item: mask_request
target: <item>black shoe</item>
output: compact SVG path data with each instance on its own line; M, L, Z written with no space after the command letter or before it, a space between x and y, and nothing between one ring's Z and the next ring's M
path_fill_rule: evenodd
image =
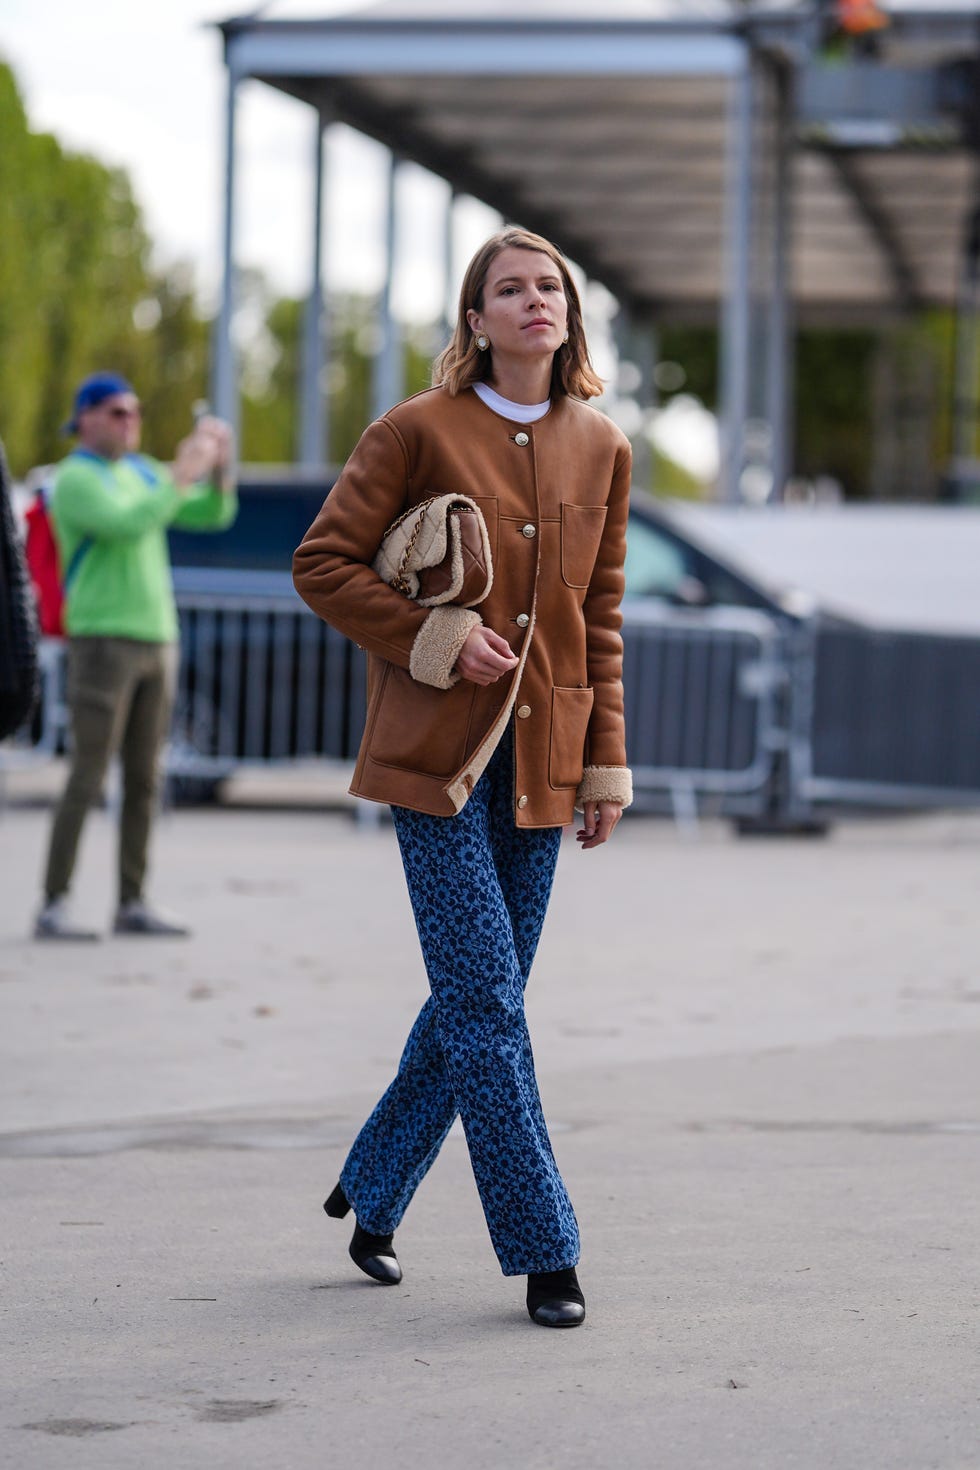
M527 1280L527 1309L532 1320L537 1324L550 1327L576 1327L585 1320L585 1309L584 1296L579 1285L575 1267L551 1272L529 1274Z
M356 1265L370 1277L381 1284L398 1284L402 1279L402 1272L393 1248L393 1235L373 1235L356 1224L349 1250L349 1254ZM339 1182L324 1204L325 1213L334 1218L342 1218L347 1215L351 1207Z
M373 1235L356 1224L349 1250L352 1261L367 1275L380 1284L399 1284L402 1279L402 1272L393 1248L393 1235Z

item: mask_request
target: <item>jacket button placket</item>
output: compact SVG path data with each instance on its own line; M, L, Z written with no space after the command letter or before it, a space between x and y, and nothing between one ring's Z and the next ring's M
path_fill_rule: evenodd
M520 533L530 550L533 542L535 554L530 602L532 606L536 599L541 567L541 550L537 524L530 520L520 527ZM521 779L520 740L515 727L514 755L515 759L515 805L518 812L523 812L528 806L530 798L526 792L520 792ZM532 445L531 473L534 514L539 517L538 491L536 469ZM515 725L528 719L533 712L530 703L522 702L515 709ZM514 435L514 443L521 448L527 447L531 442L529 435L522 431ZM524 612L517 615L515 620L519 628L528 629L532 616Z

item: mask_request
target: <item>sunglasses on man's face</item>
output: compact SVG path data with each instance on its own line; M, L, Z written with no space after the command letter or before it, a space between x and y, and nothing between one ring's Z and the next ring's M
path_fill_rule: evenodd
M142 410L140 406L133 408L121 406L114 406L106 410L108 416L116 420L126 420L131 418L136 419L141 417Z

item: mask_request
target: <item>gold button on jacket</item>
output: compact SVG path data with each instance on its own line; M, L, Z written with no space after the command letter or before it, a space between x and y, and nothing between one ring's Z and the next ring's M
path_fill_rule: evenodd
M368 650L368 710L351 791L363 797L447 817L462 808L518 704L537 713L515 722L515 820L523 827L555 826L573 821L575 798L629 800L623 710L621 612L630 473L630 444L607 416L581 402L560 396L534 429L534 454L514 456L509 447L514 424L490 411L470 389L453 397L441 386L413 396L367 428L294 557L294 585L313 611ZM477 608L421 607L381 581L370 565L384 533L396 516L429 496L452 492L474 498L486 520L494 567L493 590ZM509 640L520 661L514 672L485 687L460 679L454 667L467 635L482 622ZM527 630L515 625L514 606L526 609Z

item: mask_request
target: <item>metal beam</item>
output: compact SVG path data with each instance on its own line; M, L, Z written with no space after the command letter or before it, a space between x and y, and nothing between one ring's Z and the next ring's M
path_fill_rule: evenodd
M719 492L723 500L738 504L745 449L745 434L750 398L752 313L751 290L752 220L755 185L753 130L756 97L755 70L751 53L746 50L742 72L731 84L726 189L726 216L727 278L720 339L721 462Z
M234 216L236 161L236 124L238 76L229 64L227 82L225 155L225 183L223 237L223 274L220 303L214 329L211 382L211 396L214 412L232 425L237 435L239 427L239 400L232 328L237 296L234 250L235 226Z
M327 396L323 390L324 342L324 297L322 279L323 202L324 194L324 120L318 113L315 120L313 209L312 214L310 287L304 318L300 382L299 461L303 467L316 468L325 463L327 435L326 414Z
M518 220L536 232L553 239L590 276L603 284L616 296L637 298L631 284L603 264L587 234L581 233L555 212L537 207L532 193L525 197L505 181L483 169L468 150L442 145L422 131L413 109L393 109L365 97L358 86L338 83L332 94L338 119L402 154L452 184L460 194L468 194L498 211L505 219Z
M772 500L781 501L792 468L794 408L792 300L789 285L792 210L793 112L793 77L789 68L779 66L773 76L775 115L771 232L771 287L769 300L766 385L767 413L771 434Z
M227 54L243 76L354 76L471 74L513 76L589 76L598 73L614 76L731 76L739 64L741 45L718 26L648 21L593 21L524 19L510 16L503 20L415 20L375 22L343 19L320 21L233 21L222 24Z
M451 186L446 198L443 225L443 299L442 326L444 338L448 342L456 324L457 302L454 298L457 268L456 263L455 229L456 207L458 196L456 189Z
M862 173L856 160L852 155L829 151L826 156L852 199L878 248L891 278L900 305L909 310L922 306L924 299L915 268L895 230L893 223Z
M373 363L372 418L381 418L403 395L400 329L392 311L392 289L397 247L397 204L398 182L401 163L392 153L389 157L386 185L386 254L385 275L379 304L378 323L380 331L380 344Z

